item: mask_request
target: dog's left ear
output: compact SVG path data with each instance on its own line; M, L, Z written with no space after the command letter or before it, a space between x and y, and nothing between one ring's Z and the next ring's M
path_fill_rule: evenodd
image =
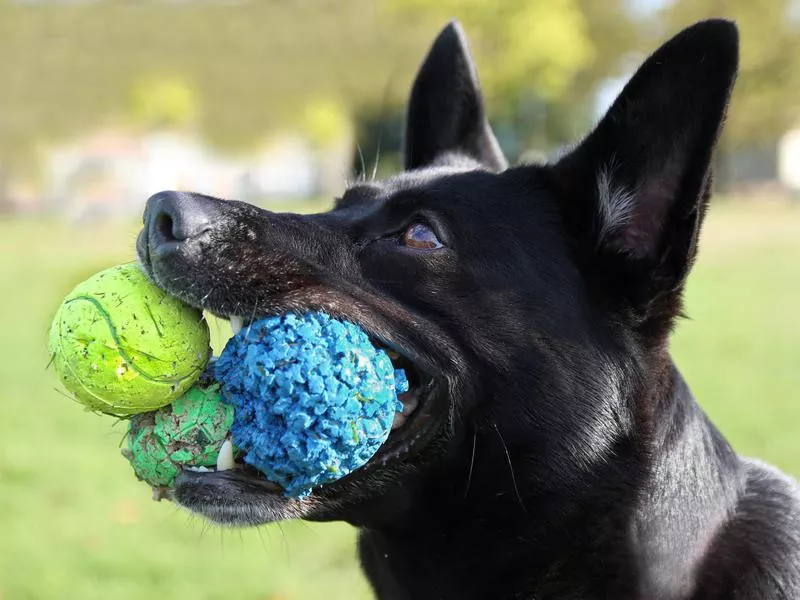
M593 132L577 148L550 167L554 185L561 199L567 224L576 234L590 260L601 258L605 277L618 277L607 284L618 289L635 308L648 311L676 312L680 309L675 301L695 257L698 234L709 196L711 159L722 124L738 66L738 33L735 24L722 20L709 20L688 28L662 46L642 65Z
M406 170L432 164L447 153L469 156L492 171L502 171L508 166L485 115L483 100L474 63L470 55L466 39L459 24L455 20L446 26L436 39L421 67L413 86L408 108L404 145L404 161Z

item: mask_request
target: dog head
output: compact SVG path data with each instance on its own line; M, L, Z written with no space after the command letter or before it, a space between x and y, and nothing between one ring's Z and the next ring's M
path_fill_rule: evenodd
M540 493L567 493L614 458L635 435L648 391L666 363L665 339L680 308L681 290L694 258L710 186L710 162L736 72L738 40L735 26L722 20L696 24L668 42L645 62L595 129L571 151L550 165L508 167L487 121L475 69L459 26L451 23L437 38L414 83L407 115L404 172L385 181L362 181L350 187L329 212L311 215L276 214L242 203L188 193L162 192L149 200L137 248L143 268L158 286L194 306L241 322L284 311L321 310L363 326L376 344L392 349L410 376L412 387L402 424L366 466L300 500L287 499L262 476L244 469L207 473L183 472L176 482L175 501L220 523L247 525L287 518L344 519L356 524L376 525L413 510L428 489L450 498L481 496L528 498Z

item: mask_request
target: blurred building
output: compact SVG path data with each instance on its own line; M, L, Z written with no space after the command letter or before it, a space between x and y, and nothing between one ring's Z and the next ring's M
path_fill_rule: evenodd
M321 148L300 134L290 132L273 136L256 151L242 156L226 156L208 147L198 138L184 133L165 131L140 134L120 129L102 129L49 150L44 155L41 177L41 210L77 219L136 215L141 212L144 201L152 194L167 189L187 190L225 198L232 198L258 203L272 199L291 200L338 193L336 186L343 187L350 170L350 139L344 139Z
M781 183L796 196L800 196L800 124L798 128L789 131L779 140L778 161L778 172Z

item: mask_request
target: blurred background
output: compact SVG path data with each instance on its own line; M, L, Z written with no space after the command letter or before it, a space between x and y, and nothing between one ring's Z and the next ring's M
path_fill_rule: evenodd
M46 332L55 306L76 283L101 268L132 259L138 220L147 196L163 189L183 189L250 201L277 210L322 210L354 178L386 175L398 170L404 104L415 70L436 33L452 17L460 18L471 40L498 138L511 160L544 160L578 139L604 111L644 55L683 26L710 15L737 19L742 35L742 69L717 161L716 193L687 295L687 320L679 323L673 353L704 407L737 448L800 476L800 0L349 0L345 3L326 0L0 0L0 378L5 388L0 409L0 600L35 599L241 598L245 599L370 598L355 560L354 533L348 526L289 523L242 531L213 528L165 503L154 503L117 452L125 431L122 423L87 415L60 393L55 377L47 369ZM213 323L217 350L228 336L227 324Z

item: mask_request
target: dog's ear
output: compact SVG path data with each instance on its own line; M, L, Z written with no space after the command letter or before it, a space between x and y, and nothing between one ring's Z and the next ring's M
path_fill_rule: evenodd
M712 154L721 129L738 65L738 30L733 23L722 20L708 20L687 28L656 51L639 69L592 133L578 147L550 167L555 188L561 197L566 220L593 259L602 257L606 277L621 277L608 286L616 286L646 318L648 312L658 312L669 321L679 310L680 291L696 254L697 238L709 195Z
M470 55L466 39L459 24L454 21L446 26L436 39L420 69L413 86L408 107L404 145L405 169L411 169L429 165L447 153L466 155L492 170L501 171L507 167L507 163L485 116L483 100L474 63Z

